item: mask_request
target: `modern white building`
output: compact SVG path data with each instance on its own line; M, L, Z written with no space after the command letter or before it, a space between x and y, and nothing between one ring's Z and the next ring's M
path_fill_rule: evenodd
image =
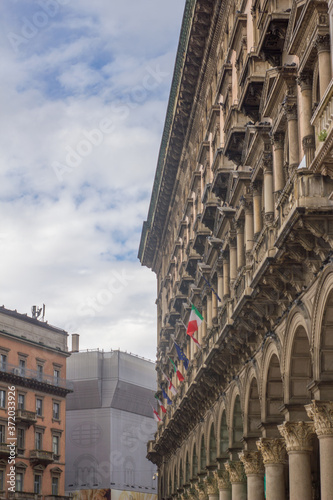
M68 360L67 377L74 385L74 391L67 399L66 423L67 427L66 442L67 449L66 464L66 491L70 492L79 490L104 489L141 492L147 494L157 493L156 467L146 459L147 441L153 437L156 427L151 406L155 406L156 375L154 363L134 355L118 351L105 352L96 350L94 351L74 352Z

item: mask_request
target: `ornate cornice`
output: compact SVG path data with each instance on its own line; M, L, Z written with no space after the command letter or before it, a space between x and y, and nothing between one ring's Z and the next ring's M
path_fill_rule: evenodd
M298 422L284 422L283 424L278 426L278 430L285 440L287 452L298 451L305 451L312 452L312 440L315 431L315 427L313 422L306 422L300 421Z

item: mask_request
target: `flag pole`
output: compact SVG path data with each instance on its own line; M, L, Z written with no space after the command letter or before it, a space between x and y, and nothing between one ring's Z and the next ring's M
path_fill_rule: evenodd
M217 298L219 302L222 302L221 298L218 295L215 291L215 290L208 280L205 277L202 271L199 270L199 273L200 271L202 277L208 286Z

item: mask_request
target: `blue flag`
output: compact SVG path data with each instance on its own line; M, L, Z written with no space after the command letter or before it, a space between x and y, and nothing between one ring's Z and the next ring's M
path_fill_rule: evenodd
M171 399L170 399L165 391L162 386L160 386L161 388L164 399L166 399L168 405L171 405L172 403Z
M188 369L189 365L189 361L185 354L184 353L182 348L175 342L174 341L176 349L179 360L183 361L183 365L186 371Z

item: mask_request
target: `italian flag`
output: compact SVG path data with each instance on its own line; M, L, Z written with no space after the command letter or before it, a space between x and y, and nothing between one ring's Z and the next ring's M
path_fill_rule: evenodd
M161 418L159 416L157 411L153 408L154 418L156 422L161 422Z
M187 334L192 337L195 332L197 331L203 320L202 316L193 304L192 306L189 321L187 329Z
M178 379L180 382L184 381L184 378L180 371L179 371L171 358L169 358L171 362L174 369L174 371L176 374L178 378Z
M160 400L157 395L156 393L155 397L158 403L161 408L162 412L165 413L167 412L166 408L165 408Z
M198 331L199 327L204 319L194 305L192 305L189 321L186 334L187 333L197 345L201 348L201 347L198 341L193 335L196 331Z
M170 390L173 395L176 395L177 394L177 390L176 389L172 383L172 382L167 375L163 372L162 372L164 377L168 382L168 390Z

